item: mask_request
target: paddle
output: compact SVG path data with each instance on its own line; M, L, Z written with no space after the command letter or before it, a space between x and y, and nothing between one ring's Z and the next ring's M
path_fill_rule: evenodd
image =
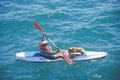
M70 66L73 62L68 56L63 53L62 54L64 58L67 62ZM34 21L34 26L41 32L42 32L43 35L44 33L41 27L35 22ZM58 49L59 49L51 39L47 36L47 37L54 46Z

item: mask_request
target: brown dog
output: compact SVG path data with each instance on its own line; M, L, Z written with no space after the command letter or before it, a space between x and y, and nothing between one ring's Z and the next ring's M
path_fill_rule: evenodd
M83 48L79 47L71 47L68 49L69 55L70 53L70 58L73 58L77 56L83 55L85 52L85 50Z

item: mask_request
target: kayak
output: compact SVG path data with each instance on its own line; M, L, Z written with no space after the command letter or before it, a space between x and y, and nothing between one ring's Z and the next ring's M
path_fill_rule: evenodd
M17 53L16 54L16 59L19 60L27 61L36 62L47 62L60 61L66 61L62 59L61 58L53 60L48 59L41 56L40 57L40 52L19 52ZM78 61L85 60L90 60L95 59L102 58L106 56L107 56L107 52L103 52L93 51L85 51L85 54L77 56L76 56L71 60L75 61L78 60ZM69 55L68 51L66 51L65 54L68 55Z

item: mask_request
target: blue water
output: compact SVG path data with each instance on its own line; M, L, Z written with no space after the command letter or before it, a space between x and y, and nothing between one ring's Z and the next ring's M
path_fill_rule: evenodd
M120 25L120 1L118 0L0 0L0 80L120 80ZM70 66L65 62L39 63L19 61L15 59L15 55L17 52L26 51L39 51L38 44L40 42L41 38L41 34L33 25L34 20L35 21L39 23L39 24L43 29L51 38L61 49L67 49L72 46L81 47L85 48L86 50L95 51L104 51L108 53L108 56L104 58L94 60L84 61L75 61L73 65L71 66ZM54 46L52 44L53 50L56 50Z

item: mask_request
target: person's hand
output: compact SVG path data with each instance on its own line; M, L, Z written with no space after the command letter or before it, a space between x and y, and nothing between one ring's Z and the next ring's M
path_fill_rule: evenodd
M59 52L60 52L60 49L56 50Z
M47 37L46 33L42 33L44 34L42 35Z

